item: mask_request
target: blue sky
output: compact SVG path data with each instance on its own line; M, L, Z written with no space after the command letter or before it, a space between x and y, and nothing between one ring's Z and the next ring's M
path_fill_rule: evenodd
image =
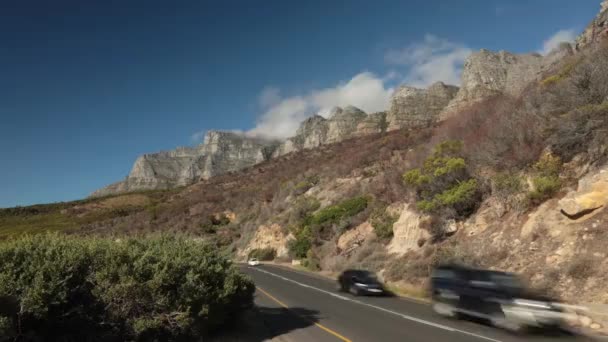
M545 46L578 34L598 12L600 0L525 0L325 1L245 0L241 1L40 0L36 1L0 1L0 207L79 199L96 189L125 177L137 155L192 144L208 129L235 129L261 135L285 136L291 133L301 118L334 105L355 104L368 111L383 109L393 87L404 82L424 86L437 79L457 83L460 67L467 54L481 48L519 52L542 51Z

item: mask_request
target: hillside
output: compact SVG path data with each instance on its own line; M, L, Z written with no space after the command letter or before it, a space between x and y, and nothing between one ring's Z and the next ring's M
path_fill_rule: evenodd
M308 269L335 272L351 267L362 267L379 272L388 282L407 288L423 289L431 267L440 262L451 261L516 272L533 286L575 303L608 304L607 254L608 152L608 44L604 38L607 11L605 7L573 48L567 44L545 57L535 54L521 55L483 50L472 55L465 65L460 89L439 83L425 89L402 87L393 96L391 108L385 113L366 114L353 107L336 110L328 119L316 115L304 121L296 137L278 143L233 136L229 145L206 143L199 154L190 151L140 157L127 181L84 201L0 210L0 234L4 239L17 234L50 230L82 235L134 235L155 231L188 233L244 260L250 253L275 254L278 260L299 260ZM205 169L207 165L223 165L221 171ZM217 158L215 163L205 164L206 158ZM159 164L168 176L160 177Z

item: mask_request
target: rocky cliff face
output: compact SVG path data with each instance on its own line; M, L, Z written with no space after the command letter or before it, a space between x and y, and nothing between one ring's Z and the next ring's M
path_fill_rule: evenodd
M446 85L440 81L432 85L427 89L420 89L407 86L403 86L396 90L391 99L391 105L386 118L389 131L404 128L410 128L427 127L437 119L437 115L444 109L457 93L459 88L455 86Z
M276 143L259 139L247 137L239 134L227 132L209 131L206 135L203 143L196 147L182 147L169 151L143 155L137 158L129 174L125 180L115 183L94 192L91 196L95 197L125 192L145 190L164 189L191 184L202 178L204 179L227 172L238 170L256 164L269 158L276 147Z
M369 115L358 124L356 130L354 134L356 136L361 136L365 135L381 133L386 131L388 126L387 117L387 112L377 112Z
M581 35L576 39L575 46L577 50L581 50L589 45L600 41L608 38L608 0L604 0L600 6L600 13L596 17L587 27Z
M367 118L367 114L361 110L353 106L348 106L343 109L339 107L334 108L330 114L328 121L328 131L326 143L333 143L353 137L357 129L358 124Z
M344 108L336 107L332 109L327 120L319 115L315 115L307 119L301 123L294 137L289 138L281 144L274 152L273 157L277 157L289 153L305 149L309 149L362 135L382 132L386 130L386 114L381 112L368 115L360 109L353 106L348 106Z
M561 59L573 53L571 46L566 42L546 56L535 53L527 54L513 54L505 51L495 52L484 49L470 55L465 62L461 76L462 84L458 92L445 108L440 115L441 119L448 117L453 113L476 102L495 95L504 94L515 96L519 95L530 82L541 79L542 73L552 66Z

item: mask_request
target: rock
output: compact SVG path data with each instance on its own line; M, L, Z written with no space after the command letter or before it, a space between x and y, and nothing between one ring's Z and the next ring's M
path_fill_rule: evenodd
M524 238L530 235L536 230L543 226L547 220L548 213L551 212L555 204L553 200L549 200L542 204L531 213L526 221L522 227L521 232L521 236Z
M547 256L545 260L546 262L546 264L551 265L556 263L559 259L559 257L555 255L549 255L551 256Z
M396 90L391 99L391 104L390 109L387 114L388 131L404 128L410 128L427 127L437 120L438 115L456 95L459 87L447 85L441 82L436 82L427 89L422 89L406 86L402 86Z
M601 172L608 169L605 165L599 172L588 175L579 180L577 190L569 192L564 198L559 201L560 211L567 217L574 220L579 219L601 209L608 204L608 172Z
M455 233L458 229L458 225L456 221L452 219L447 221L444 227L444 232L447 234L451 234Z
M388 124L387 119L387 112L377 112L369 115L358 124L356 129L355 136L361 136L385 132L387 129Z
M600 8L600 12L585 29L582 34L578 36L575 42L575 47L577 51L579 51L586 47L605 39L608 35L608 0L606 0L601 3Z
M602 326L600 324L596 323L593 323L589 325L590 328L594 330L598 330L601 329Z
M326 143L332 143L341 141L353 137L360 122L367 118L367 114L354 106L348 106L343 109L339 107L335 107L331 112L328 121L328 130Z
M288 256L288 250L287 245L288 241L294 238L291 234L286 234L283 230L280 225L276 224L264 225L259 226L255 233L255 235L244 249L238 252L238 255L242 258L246 258L251 250L255 249L270 248L274 248L276 251L276 256L280 258Z
M504 51L494 52L484 49L472 54L466 59L461 77L461 86L454 98L440 114L440 119L445 119L465 108L482 100L501 94L517 96L533 81L540 80L544 72L550 69L565 57L574 54L572 47L567 43L561 45L546 56L535 53L523 54L515 54Z
M375 236L374 230L369 222L364 222L355 228L347 231L342 234L339 238L337 244L338 249L347 253L349 253L354 247L362 245L362 243L374 236Z
M584 316L580 316L579 318L580 324L584 327L589 327L592 323L592 319L590 317Z
M453 113L474 103L492 96L500 94L517 95L529 83L537 78L542 66L543 57L538 54L529 54L517 55L505 51L495 52L483 49L478 52L471 54L465 61L461 77L462 83L457 95L440 114L442 119L449 117Z
M206 179L216 175L231 171L235 171L256 164L269 158L276 147L276 142L229 132L209 131L206 135L203 143L195 147L182 147L169 151L143 155L137 158L129 174L125 180L110 185L94 192L91 196L96 197L132 191L163 189L192 184L202 178Z
M387 210L399 213L399 217L393 226L393 237L388 246L387 247L388 252L402 255L411 250L416 250L420 248L418 245L418 241L422 239L428 240L431 236L426 230L421 228L421 224L424 218L416 212L410 204L404 204L396 203L391 209L390 206Z
M301 123L294 137L289 138L278 146L272 157L276 157L300 150L315 148L326 144L335 143L347 139L367 134L384 132L385 128L385 112L375 113L368 116L365 112L353 106L348 106L344 108L334 107L329 114L328 120L319 115L315 115L307 119Z

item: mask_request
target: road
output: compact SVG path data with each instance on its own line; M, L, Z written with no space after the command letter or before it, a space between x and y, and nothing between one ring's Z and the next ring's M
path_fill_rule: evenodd
M537 335L516 336L478 322L445 319L434 314L428 304L398 297L355 297L349 294L337 292L335 282L320 276L279 266L266 264L254 267L241 266L242 271L253 278L257 288L255 301L261 317L276 340L291 342L317 341L322 342L357 341L367 342L416 341L435 342L492 341L496 342L527 341L590 341L590 338L562 334L555 336Z

